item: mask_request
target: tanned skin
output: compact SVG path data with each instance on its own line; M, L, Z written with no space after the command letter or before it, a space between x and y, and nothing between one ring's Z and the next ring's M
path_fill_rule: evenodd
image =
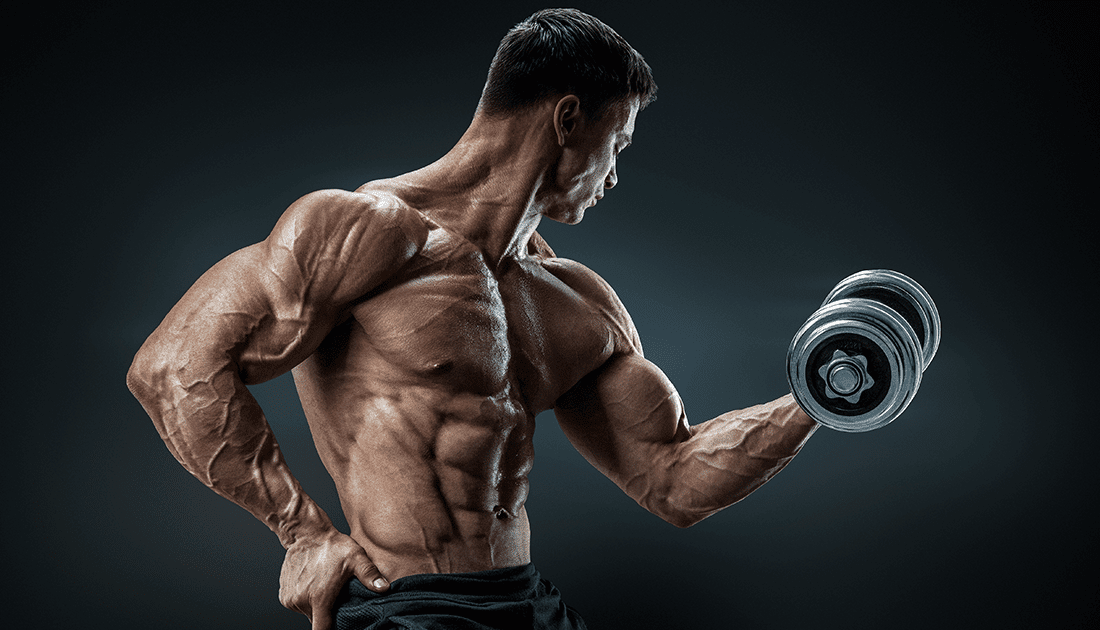
M616 156L630 143L639 102L628 99L595 120L582 111L578 97L566 93L506 118L478 115L450 153L423 169L348 191L322 191L302 197L287 210L267 239L228 256L201 277L142 346L128 375L128 384L148 412L173 455L202 482L268 524L286 549L279 600L309 617L315 630L332 627L333 601L352 576L383 593L391 580L417 573L480 571L529 563L529 526L525 510L536 414L552 408L563 431L585 458L649 511L684 528L752 493L788 463L817 427L789 397L690 426L675 388L658 368L646 360L630 317L608 284L581 264L556 256L535 231L542 217L573 224L617 182ZM291 369L319 454L334 480L352 532L345 536L303 491L280 455L274 435L246 385L264 382Z

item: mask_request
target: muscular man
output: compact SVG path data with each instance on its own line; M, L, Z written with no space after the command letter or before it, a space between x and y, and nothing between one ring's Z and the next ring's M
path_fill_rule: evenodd
M655 365L646 360L630 317L608 284L580 263L557 257L535 231L542 217L573 225L617 183L616 156L631 143L637 112L652 100L656 87L642 57L605 24L576 10L540 11L507 33L495 57L472 125L448 154L420 170L364 185L357 190L312 192L291 205L265 240L229 255L201 277L142 346L128 375L128 384L150 415L172 454L198 479L267 523L286 549L279 599L288 607L310 617L314 629L363 624L388 616L450 615L508 627L584 627L530 565L527 496L535 415L552 408L564 433L584 457L647 510L683 528L745 497L788 464L817 426L789 397L691 426L674 387ZM340 533L289 472L265 417L246 387L290 370L321 457L334 480L351 532Z

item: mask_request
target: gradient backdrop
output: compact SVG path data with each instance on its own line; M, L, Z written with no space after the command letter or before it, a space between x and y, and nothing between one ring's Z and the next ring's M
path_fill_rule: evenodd
M660 86L659 100L639 116L634 145L620 159L620 185L577 227L544 224L542 232L559 254L584 262L610 281L632 313L648 353L678 386L694 422L785 394L784 358L788 340L838 280L859 269L885 267L911 274L933 294L943 318L942 347L903 420L860 436L820 430L793 464L756 495L686 531L647 514L585 463L562 437L551 415L540 416L530 502L534 561L597 628L892 628L1075 627L1098 621L1095 440L1095 327L1098 145L1096 10L1071 3L1005 4L995 10L916 3L589 2L579 5L614 27L648 58ZM263 238L283 209L306 191L350 187L425 165L449 149L469 123L495 46L508 28L543 5L534 3L308 3L231 8L191 4L51 5L23 18L9 16L4 77L5 363L2 517L7 615L29 628L306 629L306 619L279 606L276 595L282 548L262 524L197 483L173 460L123 382L134 351L197 276L221 257ZM318 462L289 375L255 388L292 466L309 492L343 525L333 487Z

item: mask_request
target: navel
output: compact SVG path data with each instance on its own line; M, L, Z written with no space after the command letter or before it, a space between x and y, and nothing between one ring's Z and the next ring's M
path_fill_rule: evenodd
M443 360L441 361L433 362L429 364L427 370L430 375L441 375L449 373L454 368L454 362L451 360Z

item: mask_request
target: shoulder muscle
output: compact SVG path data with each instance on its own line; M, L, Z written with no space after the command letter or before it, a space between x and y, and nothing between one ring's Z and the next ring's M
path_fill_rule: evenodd
M617 352L622 352L642 354L641 342L629 313L611 286L600 276L582 264L565 258L552 258L540 261L544 269L556 277L576 292L603 315L616 333Z
M428 228L422 217L395 198L384 194L325 190L304 196L289 207L262 246L272 268L281 279L307 296L323 299L337 306L355 300L390 276L422 247L427 237Z

